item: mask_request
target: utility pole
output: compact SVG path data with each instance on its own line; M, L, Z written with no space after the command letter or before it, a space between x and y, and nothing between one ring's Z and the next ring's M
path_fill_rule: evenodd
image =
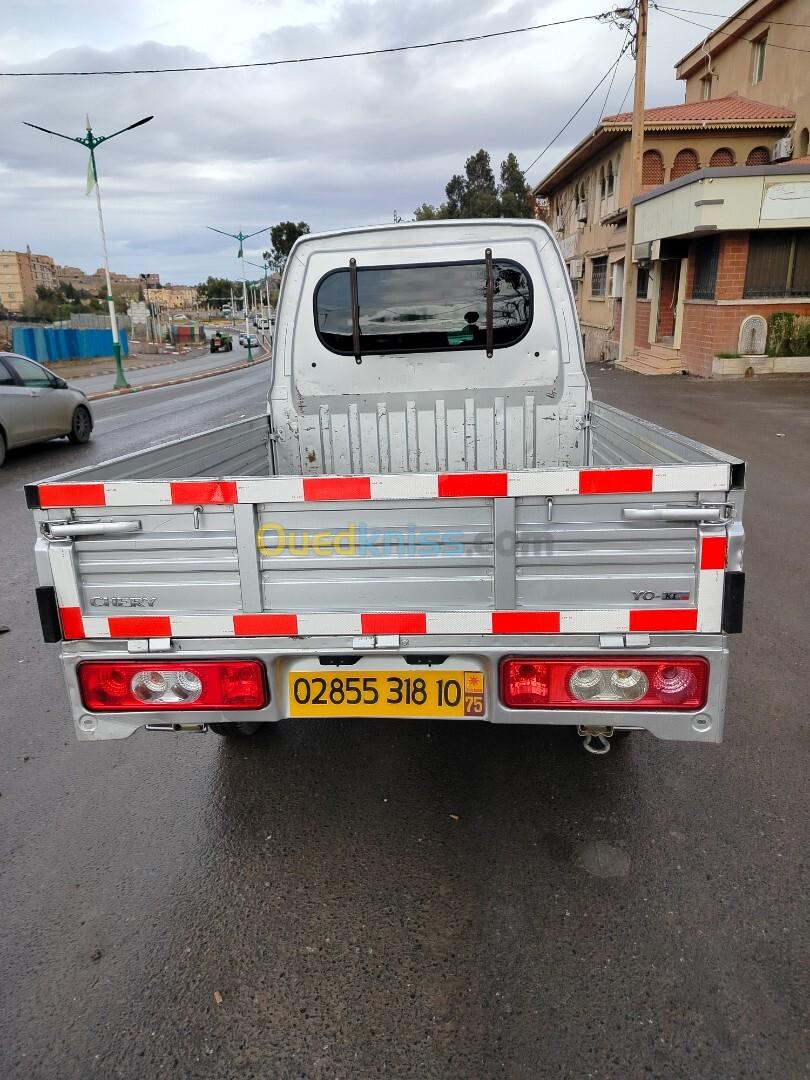
M95 153L95 149L101 144L118 135L149 122L154 117L148 116L107 136L94 136L88 116L86 119L86 135L82 137L72 137L23 121L25 125L41 131L85 146L89 152L87 180L87 195L95 187L97 209L105 270L107 295L116 373L114 389L131 389L124 375L116 309L111 284L107 246Z
M630 150L630 180L628 198L619 352L619 362L635 350L636 313L637 268L633 260L635 213L634 198L641 193L644 134L644 113L649 0L636 0L633 16L635 26L633 53L636 62L633 113Z

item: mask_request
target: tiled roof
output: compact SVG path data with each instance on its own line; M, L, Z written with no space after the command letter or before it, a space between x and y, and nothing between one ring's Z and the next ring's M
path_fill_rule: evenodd
M645 110L645 126L714 123L741 123L784 119L789 120L795 117L794 112L781 106L759 102L736 95L685 104L659 107ZM602 121L603 126L628 125L632 122L632 112L627 112L604 117Z

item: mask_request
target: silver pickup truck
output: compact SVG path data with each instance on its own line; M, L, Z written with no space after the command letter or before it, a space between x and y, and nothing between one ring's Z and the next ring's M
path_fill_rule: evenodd
M494 724L569 725L594 752L607 752L612 736L639 728L665 739L717 742L722 738L730 634L742 629L743 462L592 399L568 274L552 235L541 222L500 220L421 223L302 237L291 252L280 292L271 387L263 414L32 485L25 489L37 526L38 602L46 641L59 641L73 715L79 739L124 738L138 729L215 732L240 739L289 717L471 718Z

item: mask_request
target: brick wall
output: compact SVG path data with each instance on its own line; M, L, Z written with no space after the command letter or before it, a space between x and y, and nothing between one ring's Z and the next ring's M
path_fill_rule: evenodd
M742 299L748 254L748 233L730 233L723 236L720 247L715 295L716 300Z
M636 304L635 347L641 349L649 348L649 324L651 300L639 299ZM614 326L610 332L608 340L616 345L614 351L608 354L608 359L612 355L618 359L618 346L620 339L620 332L622 312L622 300L617 298L614 302Z
M746 301L738 304L691 300L694 271L694 246L688 261L686 298L683 320L680 353L685 370L693 374L705 377L711 377L712 359L720 353L733 353L737 351L740 325L745 318L751 315L761 315L767 320L779 310L810 316L810 303L785 300L775 304ZM748 233L730 233L723 236L720 247L715 295L715 300L742 301L748 253Z
M784 301L777 304L757 304L748 302L739 304L717 305L711 302L691 301L687 300L685 305L680 353L684 369L695 375L711 377L712 358L720 353L733 353L737 351L740 325L744 319L751 315L762 315L767 321L774 313L783 311L810 316L810 303Z

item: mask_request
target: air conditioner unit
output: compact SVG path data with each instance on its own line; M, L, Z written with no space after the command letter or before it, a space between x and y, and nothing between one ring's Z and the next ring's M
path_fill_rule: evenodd
M584 259L578 258L570 261L568 265L570 280L581 280L584 276Z
M791 136L787 136L774 143L771 152L771 162L777 162L787 160L792 156L793 148L793 140Z
M576 215L578 223L583 223L587 222L588 216L587 206L586 202L582 201L577 204L576 211Z
M557 232L564 232L565 226L564 214L558 213L555 219L555 227Z

